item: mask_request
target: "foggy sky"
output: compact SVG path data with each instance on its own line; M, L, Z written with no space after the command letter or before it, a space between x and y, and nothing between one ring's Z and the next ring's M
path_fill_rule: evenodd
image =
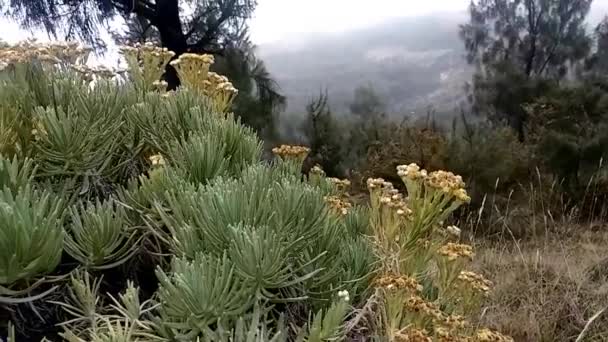
M250 22L251 36L254 43L259 44L267 43L303 33L317 33L346 31L350 29L362 28L376 24L390 18L423 15L435 12L453 12L466 10L471 0L258 0L258 6ZM48 39L41 31L31 32L20 29L16 23L0 17L0 39L10 42L14 42L35 36L44 40ZM608 0L594 0L594 8L605 10L608 6Z
M336 32L373 25L393 17L418 16L436 12L444 12L465 11L471 0L326 0L258 0L258 5L250 26L253 42L258 43L264 43L283 38L289 35L300 33L321 32Z

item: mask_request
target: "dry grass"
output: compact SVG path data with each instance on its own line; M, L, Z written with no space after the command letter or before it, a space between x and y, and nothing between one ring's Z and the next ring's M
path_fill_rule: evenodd
M603 188L598 185L605 182L593 182L600 172L587 185L583 198L573 205L560 191L560 184L543 176L537 171L537 179L526 186L520 186L506 196L490 195L485 197L479 209L468 213L463 219L463 228L472 233L477 252L475 267L495 282L495 287L480 318L480 322L512 336L517 341L527 342L580 341L608 341L608 244L608 214Z
M585 189L583 198L574 203L560 191L560 183L537 172L537 179L526 185L521 184L506 194L487 194L480 203L461 213L459 224L471 239L477 254L474 268L494 282L494 288L479 319L479 324L490 327L513 337L515 341L528 342L595 341L608 341L608 201L608 190L590 181ZM356 202L365 202L367 196L357 194L351 199ZM607 184L605 179L599 184Z
M549 236L522 243L502 241L497 243L480 243L477 248L478 254L476 267L496 283L480 321L512 336L517 341L575 341L592 316L608 306L608 231L587 231L564 240ZM585 341L606 341L608 337L608 313L600 315L590 323L583 339Z

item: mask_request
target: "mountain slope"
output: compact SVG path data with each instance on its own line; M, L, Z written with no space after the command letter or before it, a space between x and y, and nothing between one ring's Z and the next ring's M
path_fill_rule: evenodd
M458 36L458 26L467 21L467 12L453 13L437 13L422 17L394 19L373 27L336 34L299 34L275 43L259 46L259 53L289 99L289 112L303 112L306 103L322 89L328 89L333 111L340 113L348 111L348 105L352 100L354 89L359 86L371 84L385 101L390 112L396 114L425 113L429 104L439 111L452 111L463 99L463 88L465 83L471 79L472 69L465 63L463 45ZM596 0L589 18L590 29L596 25L608 11L608 0Z
M288 97L291 111L301 111L309 98L316 95L322 87L328 89L334 111L346 110L356 87L371 83L387 103L392 112L408 112L424 106L431 101L447 101L446 105L452 104L458 97L455 92L470 75L463 58L462 45L457 35L458 24L466 18L464 14L439 14L427 17L397 19L369 29L330 35L319 35L293 38L285 41L259 47L260 54Z

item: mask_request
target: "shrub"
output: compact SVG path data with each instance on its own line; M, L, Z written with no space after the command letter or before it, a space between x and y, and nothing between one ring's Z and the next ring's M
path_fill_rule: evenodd
M606 155L608 139L605 133L606 121L605 117L608 110L608 93L603 85L585 82L580 85L553 89L544 96L538 98L525 106L528 116L529 144L533 147L539 162L547 172L553 174L562 180L562 186L566 192L576 194L584 188Z
M443 227L450 214L469 199L460 177L444 171L427 172L414 165L398 167L398 175L407 189L408 199L384 181L370 180L371 206L354 206L348 199L349 181L326 177L318 167L302 177L301 169L310 149L299 146L275 147L276 159L269 163L260 162L261 145L256 135L226 112L236 91L225 78L207 73L212 57L186 54L174 61L184 86L171 93L158 80L172 53L150 46L123 49L130 68L124 77L60 61L51 55L55 51L81 58L86 50L52 46L4 47L0 54L7 62L0 81L0 112L13 115L1 132L3 158L0 163L0 227L0 314L16 323L15 336L32 340L31 317L22 316L24 305L44 313L62 307L60 317L42 317L64 330L58 335L68 341L287 341L338 341L362 329L364 320L372 325L361 338L395 341L423 336L439 339L455 336L481 341L509 339L491 331L475 329L465 321L478 311L490 284L482 276L464 270L472 248L456 242L457 227ZM52 301L39 301L59 286L63 289ZM39 338L57 339L56 330L41 331Z
M482 123L475 125L469 124L463 117L462 124L462 129L455 128L448 146L448 157L446 163L448 167L464 177L476 202L480 202L485 194L496 194L506 195L521 184L527 184L530 179L530 172L533 167L532 152L529 147L519 142L515 132L507 127L497 127Z
M447 141L443 134L437 130L423 125L412 125L405 122L398 124L387 121L379 127L376 136L367 148L361 171L364 179L371 177L381 177L398 185L399 180L394 171L397 166L406 163L413 162L431 170L439 170L445 167L447 156Z
M0 285L9 287L26 285L31 281L53 271L59 264L63 247L64 233L62 226L63 213L61 200L49 193L35 190L25 186L14 193L7 188L0 192L0 225L2 229L0 233L0 243L2 247L0 273Z

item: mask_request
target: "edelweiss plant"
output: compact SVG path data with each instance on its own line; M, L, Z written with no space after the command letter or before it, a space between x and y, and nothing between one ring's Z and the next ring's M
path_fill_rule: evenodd
M213 100L213 105L212 109L217 113L224 113L228 111L238 91L226 77L209 71L210 66L214 63L214 59L212 55L202 55L186 53L170 63L176 69L181 81L186 86Z
M48 192L33 189L28 185L15 192L6 187L0 193L0 292L4 295L10 295L14 294L35 282L37 278L53 271L60 261L63 246L64 232L62 226L63 218L62 201Z
M99 202L76 206L69 210L71 223L66 227L65 250L85 267L95 268L99 269L116 267L127 261L136 251L142 238L137 230L131 227L124 208L112 200L108 200L104 203Z
M122 46L121 51L127 63L129 74L133 83L142 91L158 90L165 91L167 84L163 81L159 81L164 73L166 65L168 64L175 53L165 48L159 48L150 43L144 44L137 44L133 46Z
M39 43L34 39L30 39L13 45L0 42L0 69L11 67L24 63L28 63L34 60L51 64L52 65L63 64L68 66L75 65L81 65L85 62L92 50L76 42Z
M492 283L466 268L473 255L472 247L459 243L459 228L444 225L452 212L469 200L461 178L445 171L428 173L414 165L398 167L408 193L402 194L382 179L369 180L370 205L355 204L348 193L350 181L328 178L318 166L305 176L300 172L310 150L303 146L282 146L272 149L277 158L269 164L261 160L262 144L253 130L242 125L229 108L238 92L226 78L209 71L214 59L208 55L183 54L176 59L171 51L148 44L122 48L129 67L123 78L103 69L91 69L82 64L90 50L71 44L40 45L31 41L18 46L0 46L0 239L0 333L6 320L16 324L12 340L39 330L51 340L103 342L167 341L171 342L338 341L352 338L391 341L509 341L505 336L486 330L479 330L471 323ZM182 86L170 93L161 79L168 62L176 68ZM48 326L60 325L62 333L31 326L42 317Z
M398 166L397 171L407 188L407 196L403 195L390 184L381 179L368 179L372 208L370 228L378 256L381 261L380 272L374 283L378 303L376 321L377 337L382 340L396 341L513 341L499 333L476 329L467 320L475 315L483 298L490 290L491 283L480 275L464 269L474 254L471 246L455 242L460 237L460 230L454 226L444 227L444 222L453 211L470 200L461 177L445 171L426 172L414 164Z

